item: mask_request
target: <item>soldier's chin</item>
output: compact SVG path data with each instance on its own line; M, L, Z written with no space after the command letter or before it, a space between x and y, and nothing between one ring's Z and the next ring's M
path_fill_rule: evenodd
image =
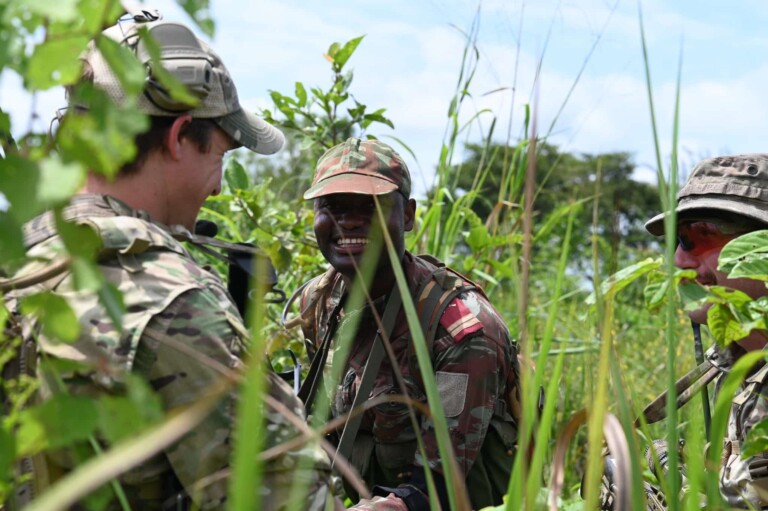
M703 325L707 325L707 312L711 304L708 304L707 306L688 312L689 317L693 323L697 323Z

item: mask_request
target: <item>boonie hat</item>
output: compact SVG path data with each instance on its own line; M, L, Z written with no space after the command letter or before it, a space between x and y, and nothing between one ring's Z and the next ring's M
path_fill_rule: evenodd
M157 116L176 116L187 112L194 118L209 118L239 143L249 149L261 154L272 154L281 149L285 141L283 133L262 119L247 111L240 105L236 89L230 74L217 54L183 24L158 20L145 22L123 21L105 30L103 34L135 50L138 58L146 65L148 74L145 92L138 97L138 108L146 114ZM141 41L138 29L142 26L146 27L160 49L160 59L164 68L185 85L190 93L200 100L196 105L185 105L173 100L153 77L151 70L152 63L146 45ZM117 77L92 40L83 59L92 67L95 86L106 92L112 100L119 104L123 103L126 95Z
M303 197L308 200L327 195L339 193L351 193L369 195L383 195L398 190L406 197L410 197L411 185L411 178L407 167L401 156L388 145L378 140L362 140L358 138L349 138L344 142L333 147L324 153L318 161L312 186L306 191Z
M734 214L768 224L768 154L742 154L738 155L713 157L701 161L693 169L686 184L681 188L677 196L678 201L676 210L678 215L683 215L701 210L718 211ZM657 237L664 234L664 212L649 220L645 225L646 230Z

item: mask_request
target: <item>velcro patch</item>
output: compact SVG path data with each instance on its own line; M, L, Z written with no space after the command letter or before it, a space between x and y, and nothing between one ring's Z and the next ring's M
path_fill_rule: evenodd
M463 302L459 297L452 300L443 313L440 319L440 324L457 343L461 342L465 337L478 332L483 328L482 324Z

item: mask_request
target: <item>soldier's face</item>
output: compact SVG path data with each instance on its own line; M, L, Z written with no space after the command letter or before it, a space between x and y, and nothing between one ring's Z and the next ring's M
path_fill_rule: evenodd
M177 218L172 218L172 223L181 224L192 230L200 210L207 197L220 193L222 177L222 164L225 153L234 147L234 141L224 132L217 127L211 134L211 142L208 151L202 151L193 143L185 139L183 143L186 144L182 153L182 167L184 175L176 178L171 188L176 195L173 208L168 213Z
M319 247L326 260L345 277L352 279L356 276L356 269L359 265L371 239L381 236L381 225L373 196L357 194L332 194L316 198L314 204L315 215L314 222L314 229ZM384 227L391 237L395 251L400 261L404 253L404 232L413 229L415 209L415 201L405 199L398 191L376 197L385 219ZM382 249L379 255L375 279L389 278L391 265L387 256L386 246L382 244Z
M737 237L746 230L739 231L738 226L724 222L685 220L678 223L678 244L675 254L675 266L684 269L691 269L696 271L696 282L704 286L721 286L741 291L754 298L768 295L768 289L763 282L745 278L731 279L723 272L718 270L718 258L723 247L731 240ZM738 342L747 350L760 349L766 344L764 336L756 332L746 339ZM687 313L694 323L707 324L707 312L712 304L706 304L700 308Z

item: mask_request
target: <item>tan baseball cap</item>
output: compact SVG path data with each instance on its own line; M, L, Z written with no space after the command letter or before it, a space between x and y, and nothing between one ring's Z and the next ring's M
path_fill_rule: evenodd
M687 182L679 191L676 211L679 216L692 216L696 214L716 215L718 212L742 216L768 225L768 154L738 154L740 155L721 156L704 159L695 166L690 175ZM656 236L664 235L664 224L665 212L650 219L645 225L646 230Z
M399 154L387 144L378 140L364 140L357 138L349 138L344 142L333 147L324 153L318 161L312 186L304 193L304 199L312 199L326 195L341 193L351 193L369 195L383 195L398 190L406 197L410 197L411 179L407 166Z
M183 113L189 113L195 118L210 118L240 144L251 150L261 154L274 154L284 146L285 138L281 131L242 107L232 77L217 54L187 27L179 23L158 20L147 22L124 21L102 32L109 37L135 50L138 58L145 64L148 72L146 90L138 97L138 107L147 114L157 116L177 116ZM152 76L151 61L147 47L141 40L139 30L143 25L160 48L160 57L163 67L183 83L189 92L200 101L195 105L186 105L172 99ZM94 84L106 92L118 105L125 100L125 93L119 80L93 42L83 58L93 69Z

